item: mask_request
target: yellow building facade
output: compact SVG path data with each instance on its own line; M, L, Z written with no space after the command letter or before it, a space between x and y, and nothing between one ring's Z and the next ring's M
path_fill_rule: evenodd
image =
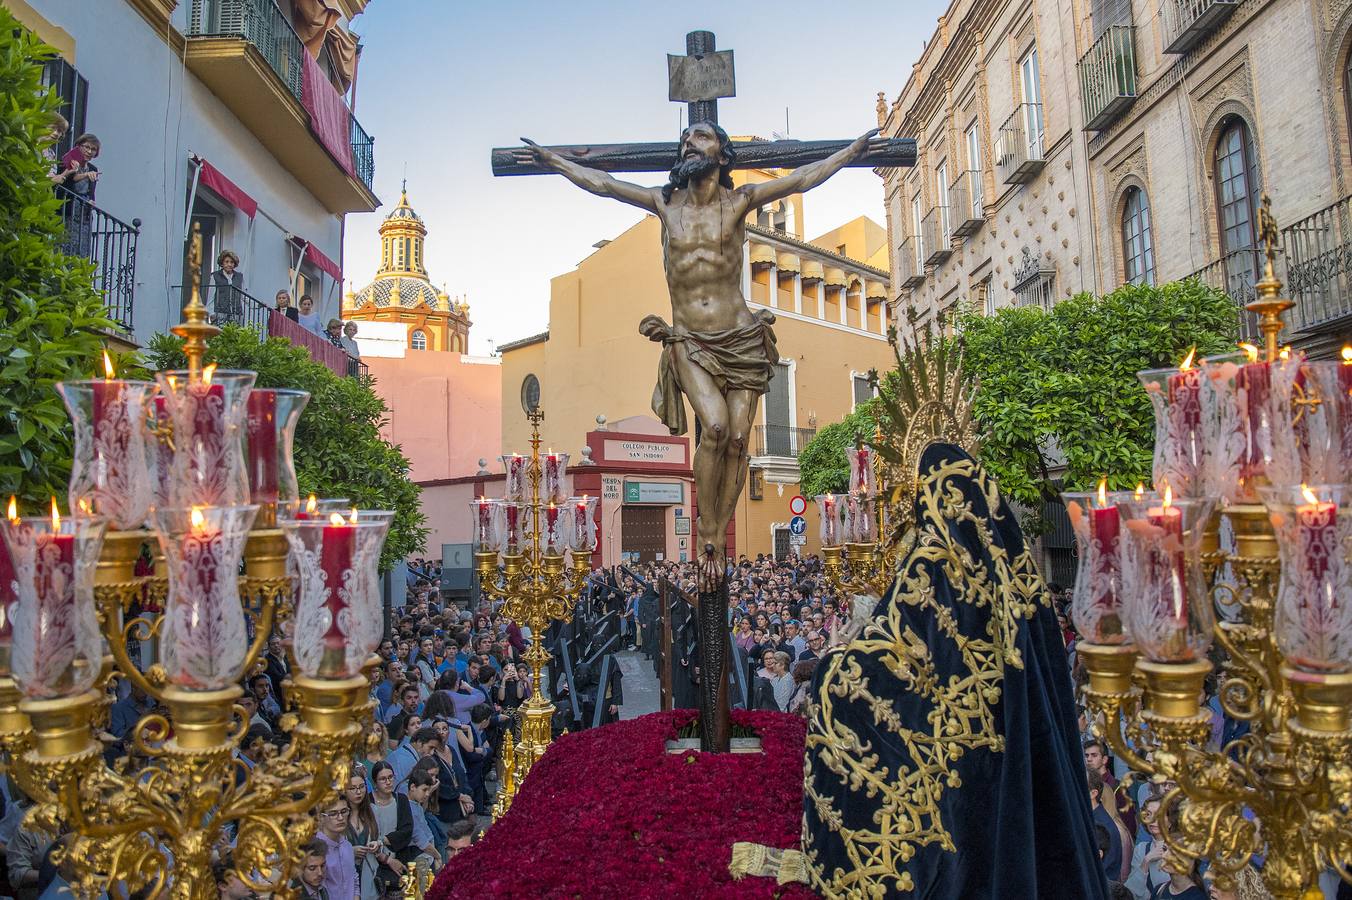
M374 280L359 291L345 294L342 311L345 320L397 323L406 326L408 350L468 353L468 304L451 298L431 284L425 264L426 225L409 203L405 184L399 203L380 225L381 263Z
M862 216L812 241L803 240L803 197L798 195L748 215L742 290L753 310L768 309L777 316L775 330L782 361L760 406L751 440L748 486L737 506L734 545L738 554L788 552L791 499L799 492L798 454L820 427L837 421L870 395L868 370L889 368L894 360L885 335L892 319L885 228ZM548 331L502 345L503 453L528 449L529 428L521 409L521 398L537 398L545 414L542 431L546 446L571 452L576 464L593 431L617 431L615 423L638 416L654 419L650 406L662 346L638 335L638 321L652 312L669 319L670 306L662 259L661 228L658 218L649 215L616 238L603 244L574 270L552 279ZM737 181L762 180L780 173L752 170L734 173ZM810 509L807 552L816 551L816 527ZM697 514L688 495L674 519ZM696 421L687 403L687 421Z

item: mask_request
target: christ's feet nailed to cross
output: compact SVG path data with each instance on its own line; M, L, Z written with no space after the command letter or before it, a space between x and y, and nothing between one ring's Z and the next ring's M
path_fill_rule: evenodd
M523 138L528 146L516 151L516 161L551 169L591 193L629 203L657 216L661 223L665 269L672 308L671 324L654 314L643 318L638 330L663 346L652 409L674 435L687 432L683 395L688 399L702 429L693 464L698 503L699 593L710 594L720 589L726 570L726 533L748 473L748 441L761 395L768 391L771 374L779 359L769 311L751 312L741 291L746 215L759 207L818 186L846 165L888 145L873 129L835 153L774 180L734 187L731 174L736 154L725 131L713 122L695 122L682 132L668 183L660 188L643 187L584 166Z

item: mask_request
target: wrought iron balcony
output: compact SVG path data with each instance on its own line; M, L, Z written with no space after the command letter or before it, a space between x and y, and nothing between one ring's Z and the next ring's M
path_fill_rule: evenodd
M948 206L934 206L922 221L923 242L927 251L924 260L927 265L937 265L947 260L951 253L951 233Z
M1041 103L1021 103L1016 106L1014 111L999 130L994 147L997 171L1001 181L1006 184L1022 184L1031 181L1045 165L1044 131Z
M900 288L913 288L924 282L925 272L924 266L919 257L923 250L923 242L914 237L908 237L902 241L898 248L898 253L897 257Z
M1285 250L1286 288L1296 305L1288 317L1293 330L1319 329L1352 317L1352 197L1346 197L1281 230Z
M128 225L59 185L56 192L61 201L61 214L65 234L62 249L66 254L88 260L94 265L94 285L104 296L108 317L129 334L134 328L133 315L137 245L141 220L137 217Z
M985 222L982 172L975 170L968 170L959 173L958 178L949 189L949 202L953 236L966 237L980 229Z
M1085 123L1084 130L1102 131L1123 113L1137 98L1136 62L1134 48L1134 25L1110 25L1080 60L1078 66Z
M1161 7L1164 29L1164 53L1177 54L1186 53L1212 33L1232 14L1239 5L1240 0L1163 0Z
M339 146L326 149L307 111L340 96L326 78L305 78L306 50L286 15L274 0L192 0L189 10L185 61L189 69L219 98L286 169L333 213L373 211L379 203L371 192L374 173L373 140L350 113L347 140L350 146L350 169L341 134L333 139ZM334 93L334 98L307 97L306 91Z
M756 456L776 456L796 458L816 434L816 429L796 428L786 426L768 425L755 425L755 443L754 448Z
M1260 340L1256 317L1244 307L1256 298L1255 286L1261 275L1265 260L1262 250L1254 248L1246 248L1229 253L1187 276L1226 293L1235 303L1241 336L1247 341L1256 342Z

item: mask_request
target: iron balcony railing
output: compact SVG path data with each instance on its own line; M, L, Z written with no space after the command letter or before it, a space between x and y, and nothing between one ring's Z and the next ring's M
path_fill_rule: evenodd
M190 10L188 38L234 37L246 41L256 48L290 93L300 102L303 98L303 44L284 13L273 0L193 0ZM374 140L363 128L355 117L349 114L350 122L349 135L355 176L369 189L373 187L374 169Z
M1263 250L1255 248L1246 248L1229 253L1187 276L1226 293L1235 303L1241 336L1245 341L1256 342L1260 339L1256 317L1244 308L1256 298L1255 285L1261 277L1265 260Z
M1001 181L1006 184L1020 184L1029 182L1045 166L1042 103L1021 103L1016 106L1014 111L1001 127L996 139L994 149L997 168Z
M951 254L951 242L952 238L949 223L948 206L934 206L922 220L923 243L926 250L924 261L927 265L936 265L945 261Z
M1101 131L1122 114L1135 100L1137 93L1136 63L1134 48L1134 25L1109 25L1078 63L1085 125L1084 130Z
M1208 36L1216 31L1222 22L1232 14L1239 5L1240 0L1163 0L1161 7L1164 29L1164 52L1172 54L1186 53Z
M919 257L920 251L916 237L908 237L899 244L897 257L899 282L899 288L912 288L922 283L925 277L925 268Z
M62 186L56 186L56 192L61 201L61 214L64 231L62 249L66 254L88 260L94 265L94 281L96 289L103 293L108 317L129 333L133 331L133 321L137 248L141 220L137 217L128 225Z
M1289 317L1292 330L1311 329L1352 315L1352 197L1346 197L1281 230L1286 266L1286 287L1291 298L1296 304Z
M756 425L755 430L755 456L766 456L797 457L816 434L816 429L799 428L777 425Z
M210 314L210 321L217 326L228 324L241 325L254 329L263 340L270 336L269 322L271 310L267 305L244 290L229 285L213 283L208 277L201 285L201 301ZM174 288L180 309L186 305L187 298L181 285Z
M976 232L985 222L982 173L976 169L960 172L957 179L949 189L949 203L954 236L965 237Z

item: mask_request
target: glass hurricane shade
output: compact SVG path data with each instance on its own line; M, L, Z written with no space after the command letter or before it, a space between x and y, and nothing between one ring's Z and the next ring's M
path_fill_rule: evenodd
M1071 616L1077 630L1084 640L1097 644L1121 644L1128 640L1123 620L1122 601L1122 524L1117 502L1129 493L1062 493L1077 545L1079 563L1072 595Z
M345 516L333 512L328 519L281 519L279 524L288 538L299 581L292 648L299 673L311 678L347 678L357 675L379 645L383 629L383 610L378 574L380 556L393 516L393 512L358 510Z
M1212 641L1215 616L1200 565L1200 550L1204 529L1216 504L1214 498L1180 499L1166 503L1160 495L1147 493L1137 499L1134 495L1118 499L1122 530L1122 616L1128 635L1144 657L1154 662L1189 662L1203 659Z
M310 398L308 391L254 388L250 391L246 403L247 469L252 503L260 505L284 503L298 499L297 481L293 458L295 430L301 415Z
M244 446L248 397L256 376L252 371L218 370L212 371L210 379L190 380L186 370L159 372L156 376L173 432L173 447L170 464L171 476L162 489L169 507L185 509L195 506L227 506L247 504L251 498Z
M854 494L859 494L869 499L876 497L877 491L876 476L874 466L874 450L868 447L846 448L846 454L850 472L849 493Z
M819 537L822 547L837 547L841 545L843 530L842 524L844 512L841 495L826 494L814 496L814 501L817 505L819 522Z
M248 648L247 626L239 594L238 577L241 559L258 505L157 509L153 519L167 567L169 588L161 631L162 663L169 683L188 690L220 690L241 679Z
M1205 490L1206 436L1203 425L1203 388L1210 383L1200 364L1187 367L1139 371L1138 376L1151 402L1155 418L1155 437L1152 476L1155 489L1162 492L1167 485L1179 499L1198 495Z
M505 512L502 500L487 498L473 498L469 502L472 526L472 542L475 552L501 552L505 539Z
M71 476L68 489L69 509L103 516L114 531L144 528L154 497L157 440L148 429L150 401L157 388L154 383L116 379L58 382L55 387L65 403L73 425L74 441Z
M598 545L596 515L599 498L593 496L569 497L564 505L564 512L568 521L564 524L563 528L568 547L576 554L592 554Z
M0 529L13 565L16 600L10 611L8 642L10 672L25 698L41 700L73 697L91 689L102 666L103 642L96 616L94 597L94 575L108 522L100 517L82 516L59 519L37 517L0 521Z
M1259 489L1277 539L1281 567L1274 614L1274 629L1277 645L1289 665L1301 670L1317 673L1352 671L1352 565L1349 561L1349 542L1352 538L1352 485L1335 484L1288 487L1266 487Z

